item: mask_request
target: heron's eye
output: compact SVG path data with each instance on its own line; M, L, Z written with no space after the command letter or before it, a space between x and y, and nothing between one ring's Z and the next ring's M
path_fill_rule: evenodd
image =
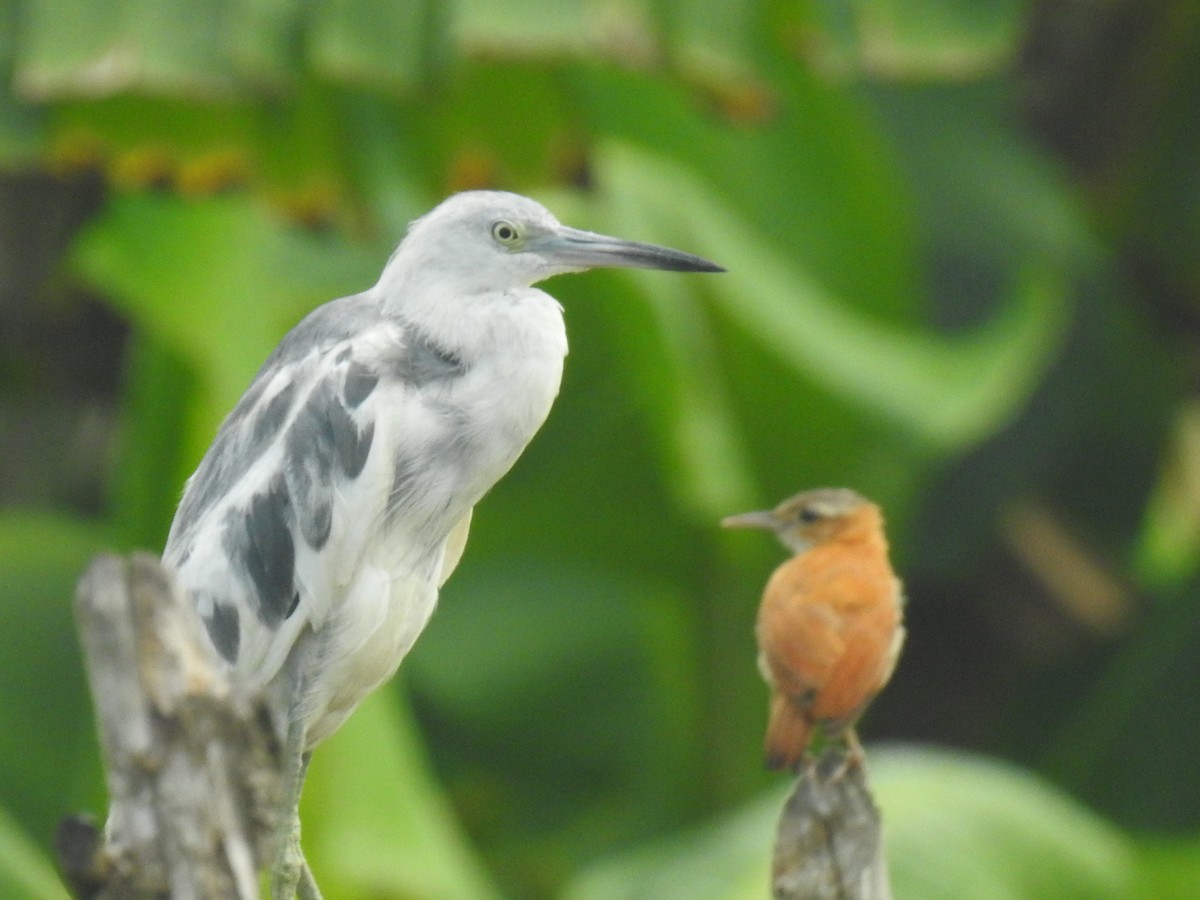
M498 243L509 245L516 243L519 238L519 232L515 225L505 220L500 220L493 223L491 229L491 235Z

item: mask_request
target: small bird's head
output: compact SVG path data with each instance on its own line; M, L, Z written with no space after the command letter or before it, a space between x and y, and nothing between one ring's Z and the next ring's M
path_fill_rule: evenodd
M654 245L619 239L564 226L540 204L521 195L496 191L470 191L453 195L413 224L384 271L383 280L408 283L423 276L437 279L439 284L468 293L476 291L500 292L528 286L554 275L600 267L624 267L719 273L721 267L694 255Z
M794 553L799 554L812 547L846 535L850 532L864 528L878 529L881 517L877 506L852 490L843 488L823 488L804 492L789 498L771 510L747 513L728 517L722 520L722 526L736 528L758 528L773 530L783 545Z

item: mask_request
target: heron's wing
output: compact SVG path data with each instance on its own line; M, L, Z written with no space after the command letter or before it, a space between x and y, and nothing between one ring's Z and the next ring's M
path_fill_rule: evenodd
M473 508L456 523L447 539L445 552L438 580L438 587L444 585L456 568L463 554L468 536L473 513Z
M283 340L221 428L209 452L187 486L163 556L182 586L191 593L218 652L239 670L263 685L277 672L304 624L322 628L332 606L360 574L374 533L389 504L390 464L375 438L381 407L398 398L380 396L404 389L395 376L405 345L402 326L381 318L361 294L328 304L310 315ZM381 348L392 353L387 372L380 371Z
M189 535L223 498L228 497L247 470L268 455L295 411L297 399L305 394L320 375L321 362L331 350L380 321L373 303L361 294L330 302L313 311L287 334L264 363L246 391L222 425L198 469L189 480L169 533L167 553L189 542Z

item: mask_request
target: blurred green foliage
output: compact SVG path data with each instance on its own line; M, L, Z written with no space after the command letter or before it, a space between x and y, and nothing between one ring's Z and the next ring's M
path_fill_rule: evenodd
M822 484L851 485L883 503L910 598L907 654L862 731L910 745L871 753L898 898L1191 897L1200 867L1199 671L1200 429L1194 390L1200 273L1199 9L1188 0L989 0L512 0L376 0L0 0L0 770L0 895L62 898L51 871L50 836L64 813L104 807L102 780L69 612L72 583L95 551L161 546L183 481L272 345L310 307L370 285L409 221L452 190L493 185L536 195L568 223L694 250L729 268L719 279L601 272L554 281L573 342L562 394L542 434L477 512L470 548L432 623L395 683L371 699L315 757L304 809L309 855L329 897L761 897L783 784L760 771L763 703L750 632L761 584L782 553L761 537L720 534L717 519Z

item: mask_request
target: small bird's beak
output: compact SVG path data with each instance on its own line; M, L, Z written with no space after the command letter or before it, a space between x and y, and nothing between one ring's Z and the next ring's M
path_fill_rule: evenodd
M687 272L725 272L724 268L698 256L661 246L616 238L563 226L538 242L543 245L537 248L546 258L574 268L585 269L605 267L639 268Z
M721 526L728 528L754 528L772 530L778 528L779 522L772 511L757 511L727 517L721 520Z

